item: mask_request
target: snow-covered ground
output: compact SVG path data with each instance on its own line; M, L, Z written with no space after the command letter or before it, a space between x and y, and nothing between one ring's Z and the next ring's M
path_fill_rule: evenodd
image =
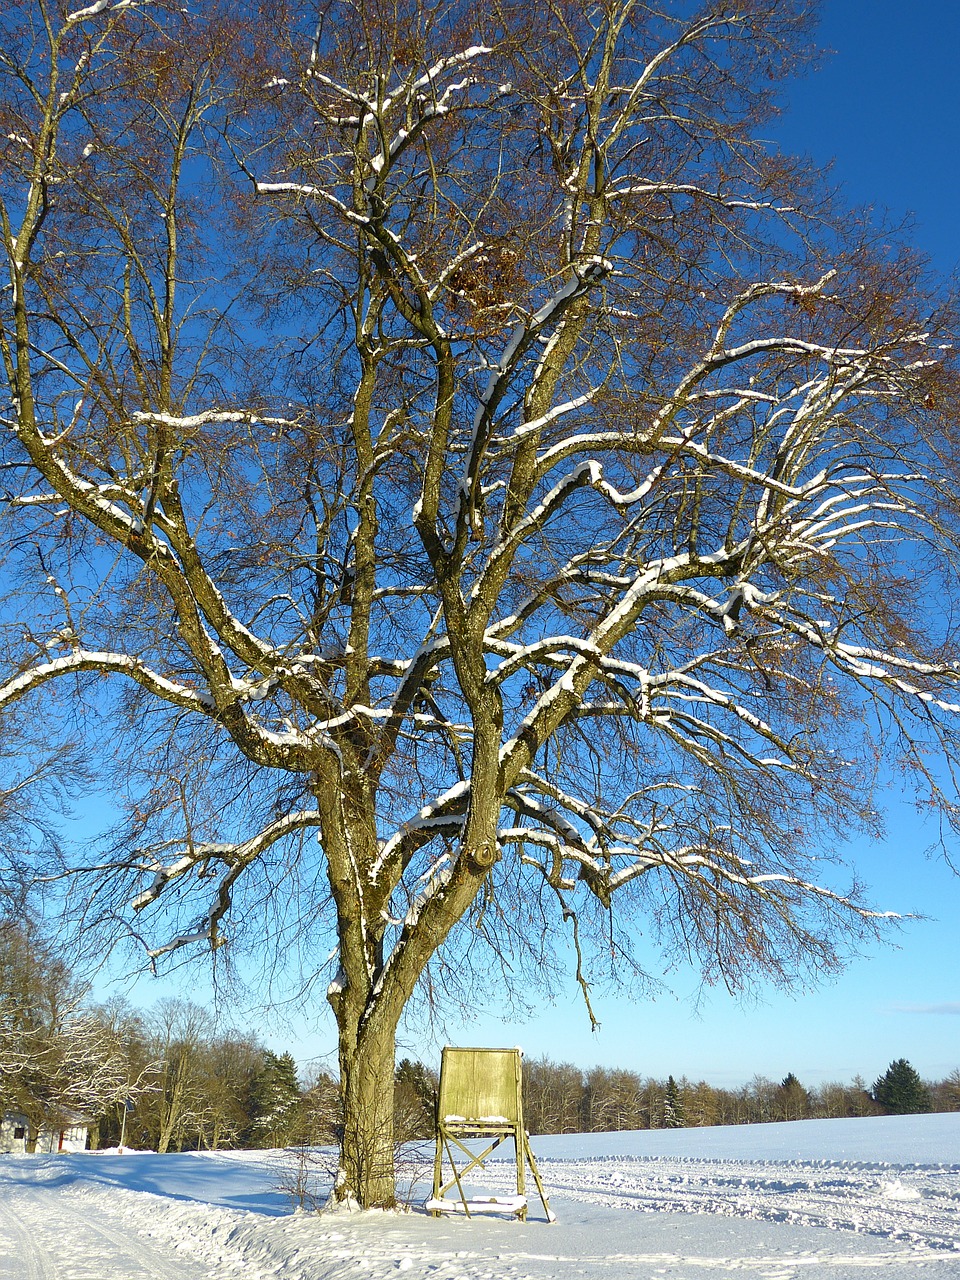
M99 1154L0 1158L0 1276L5 1280L327 1280L391 1277L402 1271L415 1280L713 1280L736 1274L768 1280L960 1280L960 1114L737 1127L535 1138L534 1147L558 1223L549 1226L534 1195L529 1222L431 1217L424 1214L296 1214L280 1184L295 1182L296 1168L283 1153L250 1152L168 1156ZM501 1193L511 1188L512 1164L491 1162L470 1184L476 1192Z

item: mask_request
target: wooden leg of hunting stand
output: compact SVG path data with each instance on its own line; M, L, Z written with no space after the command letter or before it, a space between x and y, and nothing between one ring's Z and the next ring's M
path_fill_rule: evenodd
M526 1221L525 1184L525 1149L522 1130L518 1129L514 1134L517 1173L516 1180L518 1197L523 1197L525 1204L516 1212L520 1221Z
M556 1221L556 1217L550 1209L549 1205L529 1141L529 1135L524 1133L524 1142L525 1156L530 1166L540 1198L546 1214L548 1222L552 1223Z
M436 1139L434 1166L434 1176L432 1200L436 1202L440 1197L442 1177L442 1136L438 1128ZM441 1216L439 1208L432 1211L432 1216L438 1218Z

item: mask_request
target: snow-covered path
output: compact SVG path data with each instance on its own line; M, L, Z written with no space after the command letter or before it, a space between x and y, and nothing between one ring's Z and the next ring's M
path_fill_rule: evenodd
M734 1276L769 1280L960 1280L960 1115L879 1120L811 1122L732 1129L559 1137L535 1139L540 1168L560 1222L549 1226L534 1201L529 1222L432 1218L422 1214L295 1215L277 1185L283 1180L284 1153L231 1153L158 1157L90 1155L0 1159L0 1280L282 1280L387 1280L402 1273L411 1280L716 1280ZM492 1162L474 1185L489 1192L506 1190L512 1170Z
M0 1276L5 1280L101 1280L107 1277L149 1280L206 1280L210 1271L199 1262L193 1263L164 1246L158 1248L141 1232L130 1229L129 1223L111 1212L104 1192L93 1198L59 1185L59 1178L16 1178L5 1168L0 1183Z

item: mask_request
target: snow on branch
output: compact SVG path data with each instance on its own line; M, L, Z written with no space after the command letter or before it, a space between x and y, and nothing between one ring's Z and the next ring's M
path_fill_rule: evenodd
M371 883L376 883L383 872L402 851L407 843L417 844L424 837L431 838L441 830L457 831L462 827L471 785L469 780L462 780L447 789L432 802L422 807L414 817L399 825L394 834L384 841L376 859L370 864L369 877Z
M710 190L692 183L674 183L651 180L643 182L632 182L625 186L612 191L604 192L604 198L610 202L628 197L655 195L686 195L704 199L727 209L745 209L755 211L767 211L780 214L796 213L797 209L793 206L779 204L773 201L754 200L727 196L718 190Z
M145 688L173 704L210 714L216 706L212 695L161 675L141 660L123 653L90 651L78 647L70 654L29 668L0 686L0 708L10 704L52 679L82 671L115 673L129 676Z
M139 423L152 423L184 431L196 430L205 425L241 422L252 425L262 425L278 427L294 427L300 424L294 419L267 416L248 410L206 410L194 415L180 416L151 411L135 411L130 416L133 421Z
M487 673L486 680L492 684L500 684L520 669L528 668L546 660L565 668L568 663L564 660L568 651L579 652L598 659L603 658L595 644L586 639L565 635L554 635L524 646L510 646L511 654Z
M493 47L479 44L470 46L462 51L442 57L408 87L412 93L432 85L441 75L445 71L452 67L458 67L492 53Z
M271 182L255 181L257 193L266 195L279 194L295 195L307 199L316 199L328 205L349 223L360 226L368 226L370 222L369 218L352 210L329 191L314 184L290 182Z
M75 11L67 15L67 24L71 25L82 22L106 12L117 12L128 9L142 7L150 4L152 0L96 0L93 4L83 9Z
M717 329L712 348L714 353L724 349L732 322L748 307L758 300L777 295L801 301L821 296L827 285L837 276L836 269L830 269L816 281L806 285L791 281L765 281L756 283L741 291L726 309Z
M131 906L137 913L155 902L169 885L196 869L208 875L210 862L218 862L226 868L225 873L215 885L215 899L204 918L194 929L177 935L160 946L147 951L151 960L201 941L209 942L214 950L226 941L219 932L220 923L232 904L233 886L247 867L273 845L291 834L320 826L322 816L318 811L304 810L285 814L245 841L233 843L204 841L190 842L183 853L164 863L154 865L152 884L132 899Z
M731 890L747 889L763 898L775 900L783 895L784 890L798 891L803 895L849 909L862 918L873 920L895 920L903 917L894 912L873 910L856 903L850 896L841 894L825 886L788 873L780 872L750 873L749 864L725 847L710 848L700 845L661 852L659 863L665 870L678 872L692 880L707 896L722 902ZM639 863L614 874L612 878L613 886L618 888L651 868Z
M185 874L193 867L214 860L228 865L249 862L279 840L292 832L320 825L320 814L316 811L297 811L281 817L244 842L190 842L185 852L174 857L172 861L155 867L153 885L132 899L133 910L139 911L158 898L167 884Z
M486 575L496 570L499 562L513 553L529 534L540 530L553 514L560 509L569 495L586 484L605 491L601 465L592 458L580 463L565 476L561 478L536 506L526 513L523 518L507 530L502 540L491 550L484 568L472 590L472 598L477 598L481 593Z
M515 326L496 363L490 366L485 388L479 398L475 409L470 443L468 447L458 496L456 524L461 525L465 509L465 501L474 492L480 457L485 448L495 412L513 377L521 359L533 342L543 333L558 323L571 304L601 282L613 269L613 263L600 255L589 255L571 267L562 285L525 321Z

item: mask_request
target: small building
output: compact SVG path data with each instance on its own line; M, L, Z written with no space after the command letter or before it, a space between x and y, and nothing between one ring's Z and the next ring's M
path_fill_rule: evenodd
M41 1128L36 1145L36 1153L41 1154L82 1151L86 1149L89 1138L90 1120L76 1113L68 1112L60 1116L59 1126ZM29 1119L24 1115L14 1110L7 1110L0 1119L0 1154L26 1154L29 1130Z

